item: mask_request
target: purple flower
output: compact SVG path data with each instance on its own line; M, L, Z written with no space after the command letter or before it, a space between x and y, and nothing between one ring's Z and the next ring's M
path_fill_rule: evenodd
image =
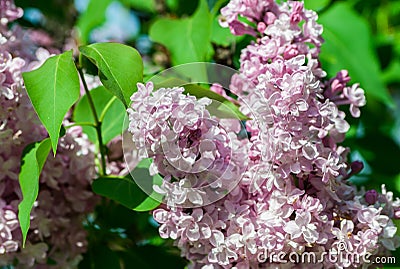
M253 268L275 266L272 260L260 265L258 257L261 251L295 251L300 254L306 250L318 254L343 246L361 255L368 253L387 255L388 251L400 246L391 218L400 217L400 199L394 200L392 193L382 189L382 194L359 191L347 180L360 169L346 159L349 150L340 145L350 127L345 118L346 114L341 109L341 105L350 105L351 114L355 117L359 116L359 107L365 105L364 92L356 85L348 85L350 78L345 70L340 71L333 79L329 80L319 61L319 52L323 40L321 36L323 29L317 22L318 15L313 11L306 10L301 2L289 1L279 4L273 1L249 0L232 0L222 10L221 25L230 28L231 33L257 35L257 39L241 51L239 74L232 76L230 90L240 98L233 101L248 118L246 128L250 138L240 140L232 139L239 130L237 122L230 122L227 131L232 146L215 137L226 138L215 128L216 132L208 132L211 125L202 125L199 115L207 115L205 107L196 105L197 101L189 96L183 97L177 89L162 89L135 99L135 103L130 111L133 140L147 150L154 159L154 171L164 175L164 181L170 182L172 177L180 182L161 186L170 198L160 220L160 235L173 238L185 257L192 262L191 268L232 268ZM224 181L215 181L211 185L218 186L231 181L240 174L243 178L225 197L206 206L190 204L197 209L188 210L180 208L189 197L189 192L184 186L194 186L190 178L219 174L218 170L229 166L229 174ZM195 168L210 166L202 172L193 174L196 161L195 155L201 144L204 148L201 155L209 156L202 165ZM337 264L343 268L363 266L351 258ZM169 108L174 99L181 100L180 105L176 105L178 113L171 113ZM151 98L165 94L163 98L157 99L161 108L148 105L157 102ZM219 85L213 85L211 89L220 94L226 94ZM221 158L216 161L214 156L230 156L230 166ZM321 267L328 268L336 266L328 261L323 261ZM170 154L157 152L161 143ZM204 203L210 194L206 191L204 196L200 195ZM295 267L299 264L287 263L288 268ZM207 235L202 234L201 227L206 227ZM171 121L169 125L159 129L167 121ZM167 163L175 163L175 167L169 167ZM238 173L230 173L235 166ZM205 135L209 142L203 144ZM152 120L140 122L147 117ZM182 152L195 153L186 155Z
M240 174L246 164L246 160L236 158L241 158L240 153L247 148L240 149L242 145L235 132L239 131L240 124L238 120L218 120L211 116L206 107L211 104L211 100L207 98L197 99L193 96L183 94L183 88L162 88L152 92L153 88L152 82L146 85L138 84L138 90L132 97L132 107L128 109L130 123L129 130L132 134L132 138L138 150L140 158L147 157L152 157L154 161L152 167L153 173L160 173L167 179L160 188L156 187L158 192L164 194L167 204L171 206L178 205L202 205L211 201L213 188L232 189L240 178Z
M352 116L354 117L358 117L360 116L360 112L359 107L364 106L366 103L365 95L364 94L364 90L360 88L358 84L355 84L351 86L353 87L348 87L344 88L343 93L345 97L349 100L350 106L350 111Z
M344 241L348 240L351 236L354 228L354 224L352 221L348 220L342 220L340 223L340 228L338 228L334 227L332 230L332 234L340 241Z

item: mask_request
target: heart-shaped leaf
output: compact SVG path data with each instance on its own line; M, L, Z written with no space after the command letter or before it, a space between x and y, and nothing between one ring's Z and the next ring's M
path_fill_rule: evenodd
M79 79L72 55L72 51L67 51L62 54L51 57L39 68L29 72L23 73L23 77L26 89L35 110L44 126L49 134L54 154L55 156L62 122L67 112L78 99L80 92L80 88Z
M109 91L121 100L126 108L130 102L131 95L137 90L136 85L139 82L143 81L143 63L140 55L134 48L118 43L98 43L78 48L82 54L88 58L98 67L100 80Z

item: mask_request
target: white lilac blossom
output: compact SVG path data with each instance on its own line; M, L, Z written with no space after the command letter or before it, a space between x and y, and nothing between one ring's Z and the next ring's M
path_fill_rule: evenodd
M381 193L371 190L358 190L347 181L363 168L360 162L349 163L347 156L350 150L340 145L349 129L342 106L350 104L350 115L360 117L359 107L365 105L364 91L357 84L349 85L350 78L344 69L332 79L328 79L318 60L323 27L317 23L317 16L315 12L304 9L302 2L289 1L278 5L275 1L247 0L232 0L222 10L221 26L229 26L233 34L251 34L257 39L242 51L240 73L232 77L230 91L237 95L241 111L251 119L246 121L246 127L251 138L233 139L242 149L236 158L247 164L238 170L244 170L237 185L224 197L213 203L194 208L179 206L187 197L181 197L185 186L179 184L193 169L196 159L196 151L185 169L170 165L166 160L179 162L183 157L177 153L198 149L202 139L205 119L209 119L205 100L183 95L181 88L153 90L152 85L138 85L138 91L132 98L133 103L130 109L130 129L135 143L143 157L152 157L154 162L153 172L165 176L167 182L175 180L169 198L176 201L153 211L154 219L160 223L159 231L162 238L171 238L191 263L189 268L215 269L224 268L306 268L311 265L296 263L280 263L275 260L259 258L268 253L281 251L287 254L311 252L319 257L332 251L338 253L351 252L350 257L336 262L326 259L311 266L319 268L351 268L363 266L362 255L385 256L400 246L400 240L395 234L397 229L392 220L400 217L400 201L383 187ZM214 84L211 89L223 95L222 88ZM208 137L212 142L221 136L218 131L216 137ZM201 172L214 174L213 169Z
M15 266L15 268L71 268L76 267L86 249L87 244L86 233L82 224L86 214L92 211L98 199L93 194L90 188L91 179L95 176L93 145L89 142L87 136L83 134L80 127L73 127L68 129L65 136L60 138L56 157L49 156L40 178L38 198L31 213L31 225L27 238L26 247L22 249L22 238L17 217L18 205L22 198L18 177L23 149L31 143L42 140L46 137L46 132L36 115L24 87L21 73L36 67L51 54L47 51L41 49L26 58L21 58L30 49L28 40L23 54L18 49L20 48L9 43L16 39L13 35L13 30L9 30L6 23L22 16L22 9L16 8L12 1L0 0L0 7L1 23L0 30L3 41L0 51L0 191L0 266ZM52 259L53 265L46 264Z

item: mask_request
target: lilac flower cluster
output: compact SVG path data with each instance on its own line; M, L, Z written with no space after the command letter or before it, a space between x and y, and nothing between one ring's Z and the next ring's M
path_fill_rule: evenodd
M207 98L196 99L195 97L183 94L184 88L180 87L170 88L161 88L153 93L153 83L150 82L146 85L138 84L138 91L131 97L132 103L131 107L128 111L130 124L128 129L132 134L140 158L154 158L150 169L153 174L159 173L164 176L163 185L156 190L160 193L166 194L166 201L169 206L196 206L208 204L218 199L219 192L215 193L215 187L220 190L229 191L235 186L234 182L239 178L245 167L247 162L240 159L244 153L243 144L236 137L234 131L240 130L240 124L227 120L223 121L211 116L206 108L212 101Z
M181 88L153 90L152 85L138 85L139 90L132 98L133 103L130 111L130 130L141 157L153 157L153 173L160 173L172 187L165 191L167 205L155 210L152 215L159 224L160 237L173 239L185 258L191 261L190 268L214 269L219 268L306 268L311 265L288 262L283 264L273 260L259 260L267 252L299 253L311 252L320 256L333 250L350 252L346 259L339 259L335 262L328 259L312 266L318 268L349 268L362 266L364 255L385 256L400 246L400 240L396 233L397 229L392 220L400 218L400 200L382 186L381 194L374 190L359 191L347 180L362 169L362 163L347 161L348 149L340 145L349 129L341 105L350 105L350 115L360 117L360 109L366 102L363 90L356 84L348 85L350 78L346 71L341 71L332 79L327 79L318 59L321 42L322 26L318 24L316 12L303 9L303 3L291 1L278 4L271 0L232 0L222 11L222 25L229 26L233 34L251 34L257 39L242 51L240 73L232 77L230 90L237 95L241 111L250 118L246 124L250 139L239 139L239 129L226 129L224 134L212 123L206 107L210 100L183 95ZM227 195L213 203L198 203L185 193L197 186L193 182L208 175L219 175L218 170L226 167L214 164L229 155L232 167L227 171L238 171L224 179L232 182L233 187ZM204 164L209 148L214 160L211 165ZM209 167L197 177L199 167ZM187 199L192 202L190 209L183 203ZM229 135L230 143L223 143Z
M17 47L10 45L16 39L12 30L8 29L6 23L23 15L21 9L15 7L12 1L6 0L0 0L1 25L0 72L0 210L0 266L12 265L16 268L67 268L76 267L86 249L86 234L82 224L85 214L92 211L97 201L90 188L90 181L95 175L93 147L79 127L73 127L68 129L65 136L60 139L56 157L49 156L40 179L39 194L31 215L31 225L28 235L26 247L22 248L22 237L17 217L18 205L22 198L18 178L23 150L28 144L44 139L47 134L36 115L23 85L21 73L30 70L35 67L49 55L48 51L39 50L37 55L32 55L27 59L16 56L20 54ZM48 259L54 261L55 265L47 265Z

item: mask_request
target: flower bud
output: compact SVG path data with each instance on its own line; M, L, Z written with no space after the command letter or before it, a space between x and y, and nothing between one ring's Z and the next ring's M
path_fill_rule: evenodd
M378 194L376 190L368 190L365 194L365 200L368 204L372 205L376 203L378 196Z

